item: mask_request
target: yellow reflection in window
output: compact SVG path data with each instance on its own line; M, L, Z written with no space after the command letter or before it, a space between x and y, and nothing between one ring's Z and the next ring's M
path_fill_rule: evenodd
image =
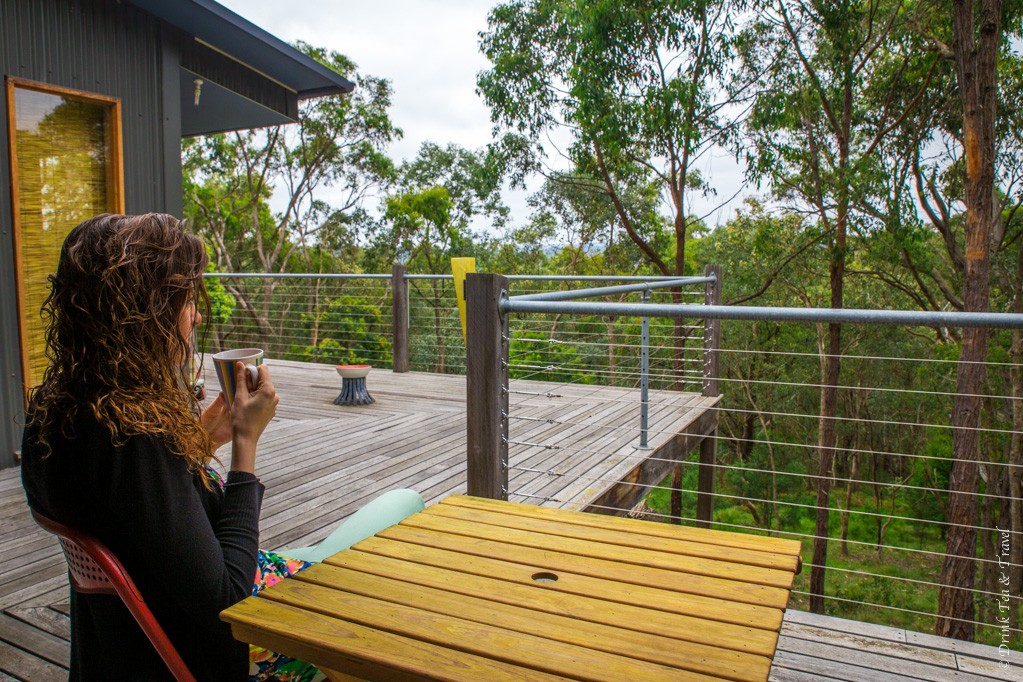
M123 211L120 175L119 140L119 110L116 101L35 84L8 82L8 105L13 107L12 164L16 222L16 244L23 371L26 388L37 386L47 365L45 354L45 323L39 312L49 290L48 275L55 272L61 245L68 232L81 221L98 213Z

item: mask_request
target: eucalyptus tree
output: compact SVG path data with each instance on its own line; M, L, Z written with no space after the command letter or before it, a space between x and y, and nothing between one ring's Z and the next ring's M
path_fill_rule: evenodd
M301 102L298 124L187 139L183 148L185 213L210 247L215 270L275 273L331 268L320 245L336 253L351 245L368 196L390 181L394 165L384 151L391 141L402 135L387 117L392 93L389 81L358 73L355 64L341 54L299 43L300 49L357 84L353 93ZM272 297L281 280L266 278L257 289L227 281L227 288L264 338L272 336Z
M908 274L907 285L914 285L921 308L1023 312L1023 261L1020 257L1023 231L1023 58L1019 48L1023 3L1010 2L1000 6L977 2L919 20L916 29L943 59L942 80L928 95L926 103L902 126L891 153L893 165L910 168L906 187L913 189L916 203L898 220L904 231L890 242L897 247L880 253L897 253L898 267ZM1013 400L1001 427L1011 422L1013 435L1007 448L981 439L998 439L976 427L1004 417L980 400L979 394L1005 394L1006 389L980 387L999 379L998 372L987 371L976 361L990 355L986 334L980 330L950 331L952 339L961 343L957 396L951 412L955 436L950 447L953 469L949 482L947 555L940 583L938 632L972 639L975 620L972 587L976 579L977 513L991 517L997 491L1004 486L1010 498L1002 522L1015 533L1023 533L1023 485L1013 473L1023 462L1023 376L1017 366L1023 359L1023 333L1013 331L1007 352L1014 365L1007 379ZM989 466L983 483L988 495L980 496L977 461L980 452L995 454L1007 449L1006 466ZM1008 575L1014 585L1023 580L1023 547L1012 546ZM989 555L981 579L990 583L997 566ZM995 529L981 535L979 546L987 553ZM1019 626L1018 604L1007 613L1014 628Z
M606 193L599 190L600 180L582 171L554 173L545 180L543 187L527 199L533 211L531 221L538 226L547 225L552 231L551 238L562 246L557 261L558 269L565 274L587 275L602 274L635 274L650 269L649 263L633 241L627 237L617 209ZM649 225L648 241L657 253L670 252L672 245L669 224L658 212L657 186L652 182L642 186L629 187L621 199L631 215L638 216L645 225Z
M963 202L965 209L963 267L963 309L969 311L986 311L990 309L990 275L992 242L997 240L1003 224L1001 213L996 211L995 170L998 75L998 56L1004 44L1002 0L952 0L953 27L951 49L962 108L962 145L965 164L963 179ZM972 640L975 632L973 590L975 571L979 438L987 342L986 329L965 329L963 335L953 416L953 465L950 477L948 516L950 524L947 549L940 580L938 634ZM1011 25L1010 30L1018 35L1019 25ZM1015 20L1019 20L1018 8L1013 5Z
M507 225L509 210L503 201L501 194L507 167L507 159L499 144L472 150L453 144L443 147L431 142L424 142L416 157L403 163L396 169L394 183L382 198L381 219L374 221L367 234L368 242L363 259L364 265L371 269L389 268L390 264L399 262L420 273L439 274L449 271L448 258L455 256L471 256L476 243L486 233L500 230Z
M383 199L382 217L373 222L363 260L367 269L389 269L392 263L402 263L415 274L441 274L450 272L450 257L475 256L488 231L504 228L509 212L501 197L507 162L502 146L498 144L471 151L451 143L445 147L427 141L421 147L416 157L403 163L397 170L395 184ZM435 341L434 369L440 373L447 370L443 319L454 309L445 295L443 283L433 279L424 282L413 280L412 286L432 310Z
M722 324L721 347L731 350L720 354L722 405L718 434L724 482L721 492L728 496L733 488L741 507L752 516L753 524L771 532L791 530L783 524L787 502L802 494L813 461L804 445L814 440L813 421L786 415L813 414L815 407L812 387L819 383L815 376L813 348L820 343L822 331L818 326L761 320L753 322L733 321ZM820 243L820 230L816 221L792 212L775 214L757 199L748 198L730 221L694 242L689 250L699 262L720 265L724 273L722 296L725 305L756 299L759 305L782 307L818 307L827 303L827 290L820 284L829 264L822 249L806 248L793 257L793 245Z
M700 217L692 214L691 192L714 193L713 185L695 170L701 157L730 136L733 120L722 112L731 103L724 86L736 37L731 20L745 5L741 2L663 0L639 4L531 0L498 5L490 14L488 31L482 34L481 47L493 66L479 75L478 85L497 126L524 136L529 144L521 147L530 160L529 167L551 179L578 182L580 171L589 174L591 190L605 194L618 214L624 230L662 275L684 274L686 230ZM668 209L675 234L675 253L666 256L652 245L648 219L627 201L627 194L655 182ZM545 140L563 140L568 147L557 152L567 157L570 174L547 155Z
M496 127L521 136L522 166L557 182L585 176L593 181L592 190L603 194L614 208L623 231L660 275L683 275L687 235L701 216L693 215L693 193L713 194L714 184L696 171L701 157L729 137L735 126L725 85L736 39L733 22L746 5L746 0L653 0L649 2L577 2L566 0L526 0L501 3L491 11L480 46L492 65L476 81ZM654 182L671 226L673 246L667 253L658 244L661 222L631 206L627 196ZM684 324L675 325L676 347L684 336ZM681 350L676 349L676 370L681 367Z
M869 191L878 170L877 149L888 134L911 112L927 88L940 57L923 49L923 38L910 30L916 13L927 11L927 2L829 0L811 1L769 0L763 3L741 42L745 73L759 81L755 104L746 124L749 146L746 156L751 177L769 184L776 196L793 210L812 216L825 234L830 258L828 277L831 308L844 308L844 284L850 232L868 227L872 217L856 211L856 198ZM810 609L822 613L829 529L830 491L836 445L835 425L842 346L842 325L830 324L821 352L822 384L818 435L817 516L810 584Z

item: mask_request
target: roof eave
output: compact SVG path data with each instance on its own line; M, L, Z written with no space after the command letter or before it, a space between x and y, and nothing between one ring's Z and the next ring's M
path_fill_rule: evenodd
M236 61L283 84L297 94L300 99L351 92L355 86L352 82L285 42L212 0L127 0L132 4L205 43Z

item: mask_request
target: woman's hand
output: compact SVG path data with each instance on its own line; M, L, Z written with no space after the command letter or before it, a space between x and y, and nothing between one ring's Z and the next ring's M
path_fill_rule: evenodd
M267 366L262 364L258 368L258 381L255 387L250 388L248 372L244 363L238 360L234 366L236 389L230 413L232 452L231 470L255 473L256 444L266 426L275 414L279 400Z
M214 400L200 415L200 422L209 435L213 443L213 450L217 449L231 440L232 431L231 420L231 413L227 410L224 394L220 392Z

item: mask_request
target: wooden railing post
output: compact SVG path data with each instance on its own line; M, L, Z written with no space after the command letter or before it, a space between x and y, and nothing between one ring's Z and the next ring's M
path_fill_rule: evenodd
M697 526L710 527L713 518L714 496L714 478L716 459L716 429L717 419L714 419L715 428L705 435L700 445L700 460L698 478L697 507ZM720 320L704 319L704 351L703 396L718 396L719 351L720 341ZM721 294L722 272L719 265L707 265L705 275L715 277L715 281L705 283L705 305L721 305Z
M409 315L409 303L408 286L406 278L406 266L394 263L392 270L392 343L393 371L397 373L409 372L408 345Z
M499 275L479 273L468 273L465 283L467 330L466 340L467 490L469 495L507 500L508 490L508 421L508 325L506 317L499 312L499 302L508 289L508 278Z

